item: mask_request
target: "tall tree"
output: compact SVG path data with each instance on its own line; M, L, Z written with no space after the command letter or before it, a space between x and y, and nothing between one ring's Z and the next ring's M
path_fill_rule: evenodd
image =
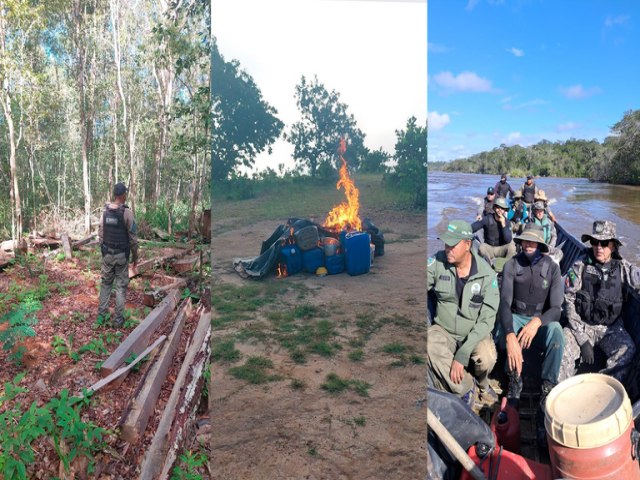
M213 156L212 161L213 179L218 180L225 180L241 165L250 167L254 164L256 156L266 149L270 152L272 143L279 137L284 125L276 116L277 110L265 101L260 90L250 75L240 68L238 60L226 61L213 38L211 58L212 82L212 146Z
M296 87L294 96L302 117L299 121L293 124L290 130L286 135L286 139L294 146L294 159L301 165L308 168L311 176L316 176L321 166L326 166L323 170L327 171L327 165L334 169L339 168L335 154L341 138L346 138L350 144L344 159L353 168L357 168L361 158L365 152L364 143L365 134L357 127L355 117L347 112L348 106L340 101L340 94L334 90L328 91L316 76L310 83L303 75L300 82Z
M394 159L397 163L395 170L395 174L401 184L406 186L415 192L414 197L414 206L418 207L422 207L426 206L427 170L427 149L428 143L427 130L427 126L421 127L417 124L417 118L411 117L407 122L405 130L396 130L396 139Z

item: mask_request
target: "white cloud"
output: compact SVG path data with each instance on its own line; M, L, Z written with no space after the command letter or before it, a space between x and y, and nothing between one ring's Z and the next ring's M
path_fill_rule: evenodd
M436 130L440 130L450 123L450 118L448 114L445 113L440 115L437 111L433 111L428 113L429 130L432 131Z
M463 72L456 76L454 76L449 70L438 74L434 77L434 81L439 85L449 90L461 92L489 92L492 88L491 81L487 79L480 77L476 73L467 71Z
M503 139L501 143L508 145L506 146L510 146L521 143L522 138L522 134L519 132L512 132L507 135L507 137Z
M614 16L608 15L605 20L605 24L604 22L605 27L609 28L615 25L622 25L627 23L631 16L627 15L620 15Z
M515 56L517 57L521 57L524 56L524 52L522 49L518 49L518 48L513 47L509 49L506 49L506 51L511 53Z
M570 121L565 123L561 124L556 127L556 130L558 133L565 132L573 130L580 128L580 125L574 122Z
M503 109L508 110L516 110L535 107L547 104L548 102L543 99L538 98L528 101L515 105L509 104L511 103L506 103L503 107Z
M467 7L466 5L465 10L470 11L478 4L480 0L468 0Z
M580 83L569 87L560 87L561 93L566 97L570 99L579 99L586 98L592 96L601 92L600 88L596 86L587 88L583 87Z
M439 44L431 42L428 42L428 51L434 53L447 53L450 49L444 45Z

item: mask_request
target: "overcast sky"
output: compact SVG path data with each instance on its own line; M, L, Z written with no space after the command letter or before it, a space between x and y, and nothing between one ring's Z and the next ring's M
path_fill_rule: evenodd
M360 129L366 134L365 145L373 150L381 147L393 155L395 140L395 130L404 128L409 117L415 115L424 126L427 109L427 11L426 0L212 0L212 29L225 60L237 59L243 68L254 78L266 101L278 110L278 116L285 124L285 131L300 118L294 97L295 86L303 75L311 80L315 74L326 89L340 92L340 101L348 105L348 112L354 115ZM262 154L256 162L256 169L261 170L268 166L277 169L278 164L283 163L289 168L295 166L291 157L293 149L288 143L278 139L271 156Z

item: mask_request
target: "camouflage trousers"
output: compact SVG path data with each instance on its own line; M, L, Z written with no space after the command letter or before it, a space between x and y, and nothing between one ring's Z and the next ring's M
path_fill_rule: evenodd
M453 383L450 378L451 367L457 347L457 342L448 332L438 325L433 325L428 328L427 337L427 369L431 384L438 390L449 392L462 396L473 388L475 378L481 390L486 390L489 386L488 376L495 365L497 358L497 353L495 345L490 334L479 342L471 353L469 365L465 365L465 372L462 382L458 384Z
M126 296L126 292L129 281L128 262L124 252L113 254L108 253L103 255L101 271L101 286L99 300L98 315L105 315L107 312L114 281L116 289L115 316L115 320L122 319L125 305Z
M606 367L599 372L607 374L623 382L633 362L635 352L635 345L630 335L624 328L622 318L609 326L584 324L585 331L591 344L600 348L606 356ZM580 348L570 328L565 327L563 331L565 338L565 344L559 377L559 382L575 375L577 368L576 362L580 361L581 353Z
M478 251L479 254L489 260L489 263L492 263L493 259L497 257L502 257L508 259L512 258L516 253L516 245L513 241L508 244L501 246L496 247L483 243L479 246Z

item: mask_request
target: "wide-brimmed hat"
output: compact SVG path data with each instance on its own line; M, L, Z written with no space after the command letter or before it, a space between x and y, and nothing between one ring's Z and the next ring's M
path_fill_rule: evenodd
M509 210L509 207L505 199L501 197L494 201L494 209L496 206L505 210Z
M591 235L586 233L581 236L581 241L584 242L590 241L591 239L600 240L614 240L619 247L625 245L617 238L616 233L616 226L614 222L603 220L597 220L593 222L592 231Z
M544 202L540 201L535 201L532 208L532 211L539 210L545 210L545 207Z
M449 223L447 227L447 231L438 238L443 241L447 245L451 247L456 245L463 240L473 240L473 232L470 224L463 220L454 220Z
M523 189L518 189L518 190L514 192L513 197L514 199L518 198L522 198L523 195L522 190Z
M518 236L514 238L515 243L519 243L524 240L538 243L540 251L544 253L549 253L550 249L549 245L544 241L544 232L541 226L533 223L527 223L522 233Z
M541 189L537 191L534 196L534 200L541 200L546 202L548 199L544 190Z

